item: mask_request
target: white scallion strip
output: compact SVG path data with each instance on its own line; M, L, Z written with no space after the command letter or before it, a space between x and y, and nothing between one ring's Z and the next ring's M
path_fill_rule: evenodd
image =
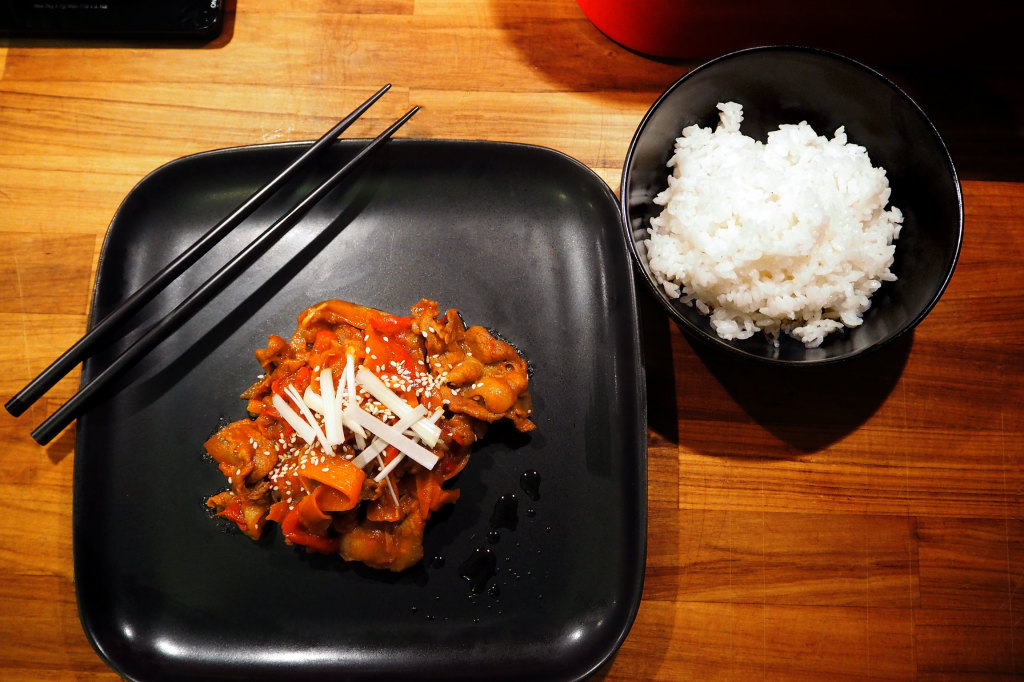
M363 468L379 455L387 446L387 442L381 438L376 438L363 449L361 453L351 461L353 464L360 468Z
M348 355L346 361L345 373L346 377L348 394L349 406L357 406L356 384L354 368L354 358L352 355Z
M345 440L342 427L341 412L337 408L333 376L330 368L324 367L320 374L320 387L323 407L324 429L327 442L332 446L340 444Z
M373 479L379 483L383 477L392 472L399 462L406 458L406 454L399 452ZM417 438L416 432L406 429L406 425L400 419L393 424L395 429L401 429L403 433L412 438ZM436 424L438 419L444 414L444 410L439 410L426 419L432 424ZM414 413L426 414L428 410L421 405L414 408ZM371 448L378 443L382 443L384 438L380 438L370 443ZM380 447L386 447L383 443Z
M405 457L405 453L400 451L387 465L382 467L378 474L374 477L374 481L378 483L389 475ZM438 409L426 420L435 425L443 414L443 409ZM398 499L391 484L390 477L387 482L392 495L397 505ZM415 413L426 414L426 408L420 405L413 409ZM405 433L411 438L419 437L413 432L406 430ZM402 426L402 419L393 426L397 429ZM382 438L374 441L371 446L382 443ZM379 463L383 464L381 458L377 457Z
M372 372L364 367L360 367L356 377L360 385L379 401L400 418L405 417L413 408L406 403L403 399L392 391ZM428 447L433 447L440 437L440 429L435 425L423 420L418 420L410 426Z
M346 389L346 379L344 369L339 374L339 381L334 394L334 403L330 408L338 421L339 436L344 442L345 436L343 427L348 426L350 431L353 431L359 444L365 444L365 439L347 424L343 414ZM361 427L356 426L361 431Z
M375 482L378 482L391 473L396 466L405 458L405 453L399 452L374 478ZM443 414L443 409L437 409L427 420L435 425ZM417 437L415 433L407 430L404 433L412 438ZM394 425L396 429L401 425L401 420ZM421 405L416 409L423 409L424 414L426 409Z
M311 386L308 385L302 396L303 402L313 411L321 415L325 414L325 406L322 397L314 392Z
M428 469L432 469L438 460L436 455L422 446L406 437L399 431L356 406L350 406L345 410L347 415L375 435L385 440L388 444L392 445L423 466Z
M385 449L388 443L384 438L378 438L373 441L359 456L352 460L353 464L362 468L381 452ZM426 413L426 410L421 404L415 408L407 415L395 423L391 428L400 433L404 432L417 420L423 417Z
M387 486L394 501L397 507L399 505L399 499L396 492L394 487L390 478L386 478ZM375 479L375 482L379 482L380 479ZM382 465L383 463L381 460L380 462ZM379 456L377 460L380 460Z
M401 432L409 428L419 420L426 416L427 412L426 408L422 405L417 405L416 407L411 409L407 414L399 419L393 426L397 431Z
M378 474L374 477L374 481L379 483L383 479L405 458L404 453L399 452L397 456L392 459L386 466L382 468Z
M342 424L353 433L357 449L361 450L366 447L367 434L360 426L344 414L345 400L351 405L355 405L357 400L354 388L354 360L350 354L347 358L346 366L342 371L339 378L339 384L336 390L336 396L337 410L341 416Z
M290 384L284 388L285 393L295 401L305 419L314 431L314 436L320 443L323 448L325 453L333 453L333 449L327 441L326 437L315 417L305 403L295 387Z
M316 439L316 434L314 429L297 413L290 406L279 394L274 393L272 397L272 403L284 420L291 426L298 436L304 440L307 444L312 444Z
M343 402L347 396L347 375L346 368L342 368L339 374L339 379L335 394L337 404L343 406Z

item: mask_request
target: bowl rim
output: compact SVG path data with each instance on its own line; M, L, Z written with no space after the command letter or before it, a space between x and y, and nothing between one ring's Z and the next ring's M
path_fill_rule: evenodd
M704 62L689 70L666 88L653 102L640 121L631 139L623 164L619 192L619 208L624 237L635 267L649 292L682 328L703 341L748 359L783 366L821 366L842 362L877 351L912 331L933 309L947 289L956 268L962 248L964 229L964 208L962 186L948 148L930 117L900 86L878 71L853 58L824 49L806 46L780 44L751 47L730 52ZM655 112L671 94L696 75L721 63L765 52L788 52L809 54L823 59L838 61L867 73L904 100L926 125L938 146L954 188L957 211L956 243L949 259L943 279L926 305L912 318L908 320L895 332L868 346L837 356L796 359L786 359L755 354L694 324L675 309L643 263L644 258L638 251L632 236L628 191L631 179L631 170L638 143Z

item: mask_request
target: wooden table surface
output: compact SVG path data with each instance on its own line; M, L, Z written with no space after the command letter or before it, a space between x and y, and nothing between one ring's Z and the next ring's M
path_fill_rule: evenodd
M626 643L597 677L612 680L1005 679L1024 676L1024 288L1024 81L1020 65L972 45L973 65L943 46L912 64L887 62L885 51L863 39L867 62L904 86L933 118L961 171L966 217L962 257L947 294L913 335L846 369L819 375L824 381L795 385L697 347L641 295L649 401L649 529L645 595ZM146 173L177 157L205 150L253 143L312 139L386 81L394 90L352 128L350 136L370 136L414 103L424 108L398 136L503 140L553 147L582 161L616 190L631 133L657 94L710 53L675 62L645 58L610 41L589 23L573 0L244 0L230 7L224 36L205 46L0 38L0 355L6 368L0 386L5 400L84 332L92 280L106 227L123 197ZM43 448L30 439L29 430L78 389L77 371L19 419L0 413L0 680L116 680L86 641L75 610L71 525L74 428ZM821 35L804 42L831 47Z

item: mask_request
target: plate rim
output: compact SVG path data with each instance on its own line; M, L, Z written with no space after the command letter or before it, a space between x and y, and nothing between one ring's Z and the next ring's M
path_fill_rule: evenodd
M409 146L445 146L473 148L514 149L525 153L558 157L596 184L608 205L608 218L621 224L609 241L617 241L622 250L618 257L627 280L618 294L626 298L627 307L635 317L629 336L633 359L631 389L635 390L637 399L631 402L631 418L636 428L635 461L630 466L631 474L635 476L637 501L635 522L637 553L626 565L630 566L632 590L619 596L628 597L630 604L613 637L594 638L602 644L602 653L569 679L584 680L612 661L630 632L641 607L646 565L648 522L648 412L643 340L640 325L635 276L616 198L611 187L589 167L566 153L549 147L527 143L479 140L416 138L396 138L389 141L388 145ZM275 142L230 146L187 154L170 160L147 172L126 194L114 212L106 228L98 256L90 299L87 324L90 329L97 323L99 296L106 280L104 264L116 239L115 228L121 224L126 207L133 196L163 174L187 163L202 162L205 158L290 149L300 150L311 145L313 141L279 141ZM75 581L76 607L83 631L92 648L106 665L127 679L142 679L128 676L110 653L104 649L83 608L79 593L83 586ZM82 530L79 496L81 466L73 468L72 565L78 567L78 543L74 541ZM82 368L80 383L84 385L101 369L88 359ZM75 452L83 452L86 429L76 428ZM369 138L338 140L341 145L351 146L369 142Z

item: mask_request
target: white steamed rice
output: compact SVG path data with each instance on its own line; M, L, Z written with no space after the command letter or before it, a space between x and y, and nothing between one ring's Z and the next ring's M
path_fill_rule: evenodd
M724 339L745 339L761 331L777 344L780 332L788 333L809 347L819 346L827 335L845 326L858 327L874 293L883 282L897 279L890 269L903 217L897 207L886 208L891 193L884 168L873 168L865 148L848 142L842 126L831 140L817 135L806 122L781 126L762 143L739 133L743 106L731 102L719 104L720 121L716 131L695 125L685 128L676 142L667 189L653 200L665 209L651 221L650 238L645 241L651 269L667 293L710 314L710 325Z

